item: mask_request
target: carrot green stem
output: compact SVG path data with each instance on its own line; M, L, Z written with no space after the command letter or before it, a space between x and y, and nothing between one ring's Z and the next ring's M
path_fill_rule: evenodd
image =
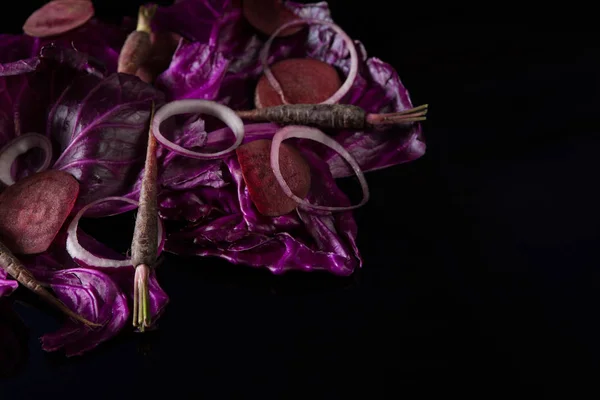
M149 34L152 32L151 27L151 22L155 14L157 7L154 3L153 5L140 6L138 14L138 18L136 30L139 31L145 32Z
M151 317L149 309L148 279L150 271L149 265L141 264L135 268L134 287L134 299L133 320L133 324L140 332L144 332L146 328L150 327L151 323Z

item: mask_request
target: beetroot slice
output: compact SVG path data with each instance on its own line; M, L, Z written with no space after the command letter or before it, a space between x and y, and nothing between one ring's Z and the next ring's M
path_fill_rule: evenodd
M49 170L29 176L6 188L0 195L0 237L7 247L17 254L33 254L40 253L48 249L75 204L79 191L79 184L73 176L65 172L54 170Z
M279 83L287 101L291 104L315 104L323 102L333 95L342 85L338 72L335 68L319 60L305 58L303 59L287 59L273 64L270 68L276 79ZM256 108L275 106L283 104L281 98L271 85L264 74L256 85L255 98L255 104Z
M23 30L27 35L35 37L45 37L58 35L76 28L84 24L93 17L95 12L91 1L85 0L53 0L43 6L31 14L23 26Z
M270 152L272 140L263 139L244 144L236 149L237 156L241 167L243 177L248 189L249 195L259 212L266 216L281 216L294 210L298 204L284 193L277 181L270 165ZM309 165L297 150L288 144L282 143L280 149L280 167L283 177L294 194L301 198L305 198L309 191L311 178Z
M248 22L257 30L266 35L270 36L282 25L288 22L299 18L290 10L285 7L281 0L242 0L242 6L243 14ZM290 36L303 29L303 26L295 26L284 29L278 36L281 37Z

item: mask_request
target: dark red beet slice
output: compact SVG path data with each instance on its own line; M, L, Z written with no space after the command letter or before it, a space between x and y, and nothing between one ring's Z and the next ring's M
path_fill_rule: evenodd
M75 204L79 191L79 184L73 176L65 172L54 170L49 170L29 176L6 188L0 195L0 238L13 253L20 254L35 254L47 250Z
M58 35L79 27L93 17L94 11L92 1L86 0L54 0L47 3L36 11L28 18L23 26L23 30L27 35L35 37L45 37Z
M284 193L277 181L270 165L270 158L271 140L263 139L244 144L236 149L238 160L240 164L244 180L248 188L249 194L251 199L260 213L267 216L278 216L286 214L294 210L298 204ZM309 165L297 150L290 145L282 143L280 149L280 167L283 177L294 194L301 198L306 197L310 188L310 182L311 178Z
M315 104L323 102L333 95L342 85L338 72L335 68L319 60L305 58L303 59L287 59L273 64L270 68L273 74L280 85L287 101L291 104ZM272 87L264 74L259 80L255 93L255 108L260 108L279 105L283 104L280 96Z
M285 7L281 0L242 0L242 6L243 14L248 22L256 29L266 35L270 36L282 25L288 22L299 18L290 10ZM289 36L303 29L303 25L290 27L285 29L279 33L278 37L282 37Z

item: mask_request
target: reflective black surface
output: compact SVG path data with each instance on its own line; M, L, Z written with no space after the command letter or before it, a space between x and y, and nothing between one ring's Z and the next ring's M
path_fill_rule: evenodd
M400 4L397 12L380 4L331 1L334 19L352 36L362 41L370 54L394 65L416 104L430 104L429 120L425 125L428 152L421 160L368 175L373 200L356 213L365 268L352 278L344 279L318 274L293 274L277 278L264 271L230 265L222 260L167 258L159 271L159 280L172 299L157 331L142 335L126 332L83 357L69 359L40 351L39 336L59 326L55 316L23 292L10 299L26 330L2 307L2 335L27 337L27 346L8 353L26 358L11 377L5 371L18 364L1 360L0 398L15 399L43 396L84 399L159 398L174 394L180 398L314 397L335 398L358 394L376 398L392 397L425 398L435 393L483 398L529 395L536 399L563 393L575 399L597 375L599 348L597 246L600 198L597 187L600 120L600 49L596 33L582 32L587 25L552 24L537 26L540 16L520 19L508 11L452 5ZM17 32L24 18L42 2L33 2L25 12L1 14L2 30ZM97 2L100 15L135 14L136 2L122 6L114 2ZM107 227L101 233L108 244L127 246L128 230ZM115 226L126 227L132 218L114 219ZM566 17L556 9L550 18Z

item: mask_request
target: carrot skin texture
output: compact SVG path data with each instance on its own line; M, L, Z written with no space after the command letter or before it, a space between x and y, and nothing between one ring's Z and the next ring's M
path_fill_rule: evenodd
M361 130L365 128L366 113L362 108L352 105L328 104L295 104L293 105L283 105L264 108L247 111L238 111L237 113L241 118L256 121L267 121L285 125L296 125L317 126L321 128Z
M157 141L152 130L154 111L153 103L151 118L144 173L142 180L142 185L140 193L138 212L136 219L131 250L131 262L135 269L134 286L133 325L142 332L151 325L151 319L149 309L148 277L150 272L150 268L156 265L158 249L158 218L157 195Z
M374 128L379 126L403 124L422 121L426 120L428 104L393 113L377 114L367 114L365 110L355 105L343 104L289 104L235 112L239 117L251 121L267 121L282 125L299 125L312 126L323 129L339 129L362 130Z
M131 250L131 260L134 267L143 264L150 266L155 265L157 257L158 239L157 175L157 163L156 158L157 142L152 132L150 132L147 149L145 168L140 195L138 213L136 219L135 227Z
M0 243L0 266L11 276L18 282L28 289L40 296L44 300L55 307L69 317L75 320L83 323L89 326L97 327L101 325L89 321L71 310L40 284L26 268L1 241Z
M135 31L130 33L127 38L120 53L118 61L118 72L135 75L141 65L146 61L150 54L152 46L150 36L146 31Z

